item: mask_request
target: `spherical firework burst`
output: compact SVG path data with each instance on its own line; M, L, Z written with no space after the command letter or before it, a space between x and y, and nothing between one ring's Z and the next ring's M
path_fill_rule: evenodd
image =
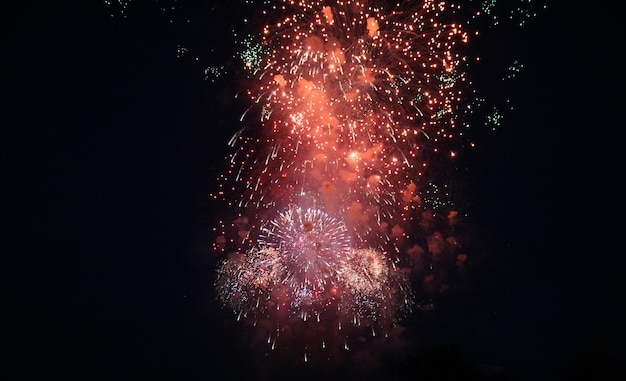
M251 311L258 315L269 311L259 304L273 304L280 315L299 316L304 318L314 315L318 317L336 300L337 274L343 271L346 259L351 249L350 239L345 225L318 209L302 209L298 207L291 207L262 228L262 234L257 246L248 251L245 255L235 255L225 261L220 269L217 283L222 301L244 315Z
M282 252L284 262L292 269L289 275L289 281L299 283L298 288L307 292L316 292L327 287L328 280L335 276L345 256L349 253L351 246L351 240L345 225L319 209L303 209L294 205L261 228L262 235L258 243L277 248Z

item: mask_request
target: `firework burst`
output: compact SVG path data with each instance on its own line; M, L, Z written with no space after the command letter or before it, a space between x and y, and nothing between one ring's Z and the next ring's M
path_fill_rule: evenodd
M351 329L368 328L373 336L378 332L386 332L405 313L409 311L413 303L410 286L406 275L397 269L384 253L371 249L352 249L346 226L316 208L303 210L298 207L291 207L266 225L257 246L242 254L233 254L220 265L216 284L222 301L237 313L238 318L248 318L267 330L269 344L274 348L286 339L293 345L293 337L288 334L306 327L306 331L319 332L306 339L303 348L323 350L337 338L342 338L340 346L347 347L347 334Z
M241 198L232 203L248 211L272 209L288 204L297 204L304 193L316 199L320 207L344 221L360 241L374 244L389 235L375 227L391 220L403 222L411 218L406 211L416 207L420 200L415 193L428 169L428 158L435 154L454 155L451 147L460 141L453 138L463 134L457 118L464 101L465 78L462 70L464 59L460 52L468 37L459 24L444 20L455 8L440 2L425 1L408 8L377 6L341 1L331 5L321 2L282 2L280 8L281 18L263 28L259 51L269 51L254 68L254 85L246 91L255 106L250 112L258 116L259 126L234 136L230 143L237 149L231 158L232 167L223 179L224 189L241 189Z
M251 75L251 83L246 92L253 106L242 116L253 124L237 133L230 142L234 149L230 169L221 179L221 194L241 195L230 203L259 224L241 230L244 244L220 266L217 285L222 301L236 312L273 329L268 342L274 347L283 327L293 328L312 320L324 330L310 341L327 343L330 337L346 337L346 327L370 327L372 334L390 329L415 303L407 272L401 265L410 263L409 250L420 252L411 245L420 239L427 244L426 228L434 224L432 212L426 219L424 212L430 208L420 192L430 184L430 163L434 157L454 157L453 145L460 142L464 126L458 118L466 104L463 47L469 36L451 17L458 7L429 0L392 5L345 1L279 2L273 12L264 11L265 16L276 20L263 26L253 60L247 60L245 66Z
M244 24L256 24L253 35L243 36L232 27L241 51L243 93L249 106L240 119L246 124L228 143L233 149L227 170L220 176L213 198L224 200L237 217L218 223L214 248L228 255L218 268L216 286L220 300L242 320L252 323L272 349L302 347L305 361L315 348L331 351L331 347L348 349L350 334L363 338L363 328L378 336L388 330L416 306L416 299L443 291L452 273L467 261L457 234L458 218L453 183L443 174L451 161L468 146L473 146L465 136L467 116L485 105L464 74L470 61L465 54L470 27L485 19L490 30L507 21L522 26L544 6L540 0L467 0L462 7L449 1L418 0L395 2L380 0L262 0L192 9L176 0L157 1L169 24L196 28L203 23L202 45L208 35L217 36L219 49L203 49L204 57L185 43L177 45L177 56L191 58L195 62L212 61L203 71L207 80L214 81L225 73L224 62L215 62L224 48L222 34L227 16L239 17L244 7L260 7L258 17L244 17ZM126 17L133 2L104 0L114 16ZM500 108L490 108L484 125L499 126L503 117ZM515 59L505 79L516 77L523 65ZM206 18L207 12L221 19L217 23Z
M278 218L261 228L262 234L258 244L276 248L282 253L285 263L291 270L285 280L292 284L292 288L300 295L309 297L324 292L328 289L334 287L332 283L341 267L344 257L349 253L351 246L351 241L344 224L317 209L311 209L303 210L299 207L291 207L285 213L280 213ZM302 297L297 297L292 300L300 306Z

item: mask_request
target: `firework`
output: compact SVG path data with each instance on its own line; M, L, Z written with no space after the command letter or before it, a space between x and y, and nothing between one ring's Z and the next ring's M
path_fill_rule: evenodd
M267 313L265 302L270 300L278 312L282 307L287 315L318 316L328 311L330 305L335 304L338 311L365 316L377 321L377 317L371 312L364 313L369 307L385 305L389 311L395 311L403 308L390 306L399 303L409 307L408 285L393 264L382 252L371 249L352 249L345 225L316 209L303 210L298 207L291 207L262 229L264 234L257 245L245 254L234 254L221 265L217 282L222 300L241 315L246 316L251 313L258 317ZM401 290L402 297L395 297L392 285L406 285L407 293Z
M375 227L392 220L404 223L413 218L406 212L420 206L416 191L428 169L428 157L436 154L453 155L454 138L463 133L457 115L464 104L465 77L462 70L465 60L460 51L468 37L459 24L445 19L455 9L442 2L425 1L407 8L366 5L355 2L338 2L332 6L316 1L295 3L283 2L280 7L282 16L272 24L264 25L258 52L266 52L254 66L254 82L247 92L255 106L248 114L258 117L259 127L236 135L230 143L238 149L231 157L232 168L224 177L224 189L241 189L241 198L232 204L249 210L264 210L299 203L303 193L317 200L318 206L344 221L357 239L369 245L388 237L389 233Z
M464 106L466 85L462 48L469 36L452 18L457 7L427 0L403 6L353 2L278 2L274 23L265 24L256 46L249 41L244 65L251 75L247 93L253 106L241 118L253 124L234 135L230 169L221 179L221 193L241 195L230 203L259 225L243 229L246 244L222 264L218 272L218 290L224 304L268 330L272 347L285 340L284 326L292 332L313 320L317 333L309 341L326 344L333 337L346 339L346 327L369 327L374 335L393 326L413 306L413 293L406 270L401 265L411 242L421 239L426 247L426 222L434 226L432 212L427 222L423 217L425 209L432 210L433 203L425 202L423 190L431 188L429 163L435 157L454 157L453 145L458 143L464 127L458 117Z
M262 228L262 236L259 240L259 244L277 248L282 253L284 262L289 270L284 279L295 292L292 302L296 307L309 304L318 295L324 294L334 287L333 281L341 267L345 256L349 253L351 246L350 238L344 224L317 209L311 209L303 210L299 207L292 207ZM309 303L302 303L308 299Z
M225 199L235 216L220 222L214 247L228 256L218 268L216 286L222 303L266 335L269 347L303 348L305 361L312 355L312 348L349 347L350 334L363 338L362 327L374 334L387 331L415 306L417 284L423 296L443 291L454 270L463 266L469 257L461 249L456 229L460 215L456 210L454 186L442 169L471 143L465 136L467 116L486 105L464 74L471 60L464 55L472 26L486 20L486 27L493 30L505 22L522 26L546 6L539 0L467 0L463 7L446 1L421 0L394 2L379 0L266 0L259 2L245 1L238 9L261 6L259 17L243 17L248 26L263 20L252 35L243 36L233 29L241 51L243 92L250 105L241 118L245 125L228 143L233 148L228 169L219 178L215 199ZM199 26L191 19L208 11L219 13L220 23L198 16L204 26L201 41L208 35L218 36L219 48L208 49L211 63L203 68L204 77L213 83L227 72L223 62L214 62L223 46L224 21L235 8L217 3L206 9L182 9L181 1L159 1L159 7L170 24ZM103 0L115 16L126 17L133 1ZM486 107L485 125L494 128L503 122L502 107ZM202 61L193 45L177 44L176 56ZM515 58L503 80L516 78L524 65ZM417 310L432 310L432 303L426 302Z
M391 260L380 251L369 248L367 249L356 249L351 251L345 260L345 264L338 278L346 293L346 299L352 299L346 304L356 319L379 323L382 326L397 321L404 313L409 312L413 303L412 291L407 278L405 274L397 269Z
M271 248L253 248L245 254L234 254L224 262L219 270L216 283L222 302L238 312L239 318L246 317L250 314L255 316L267 313L268 303L271 298L271 292L275 285L279 284L284 271L279 252Z
M281 333L292 341L288 334L304 330L324 333L311 335L303 345L323 349L337 338L344 338L351 328L369 328L372 334L390 329L404 313L410 311L413 302L408 278L381 252L371 249L352 249L347 230L343 224L319 210L291 207L266 225L258 245L244 254L233 254L223 262L218 271L217 287L222 302L234 310L239 318L249 318L268 331L268 343L273 348L280 344ZM339 345L346 346L345 338Z
M337 298L338 274L344 272L346 260L351 248L351 244L345 225L317 209L302 209L298 207L291 207L262 228L263 233L256 246L243 255L237 253L224 262L218 273L218 287L222 300L240 314L246 316L251 312L258 318L276 318L280 319L297 315L306 320L310 315L318 318L329 309L332 304L341 303ZM266 309L269 304L276 308Z

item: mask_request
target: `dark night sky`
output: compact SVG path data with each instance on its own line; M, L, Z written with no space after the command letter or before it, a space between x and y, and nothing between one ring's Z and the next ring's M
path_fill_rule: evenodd
M212 285L217 257L209 252L210 230L217 214L207 196L224 161L227 139L237 128L240 106L232 99L234 85L228 76L212 85L203 79L202 65L176 57L176 27L168 25L153 2L138 2L127 19L112 18L102 2L66 2L65 6L30 1L5 9L2 18L2 146L5 222L2 266L4 322L10 379L32 379L36 374L70 380L171 379L302 379L304 375L349 379L359 364L325 374L322 369L279 366L270 359L258 358L243 345L234 319L216 303ZM616 20L618 11L595 1L593 10L555 5L521 33L488 34L478 42L486 62L497 62L518 54L525 66L521 79L509 87L516 109L496 132L476 132L478 147L460 161L468 177L466 196L480 254L471 268L470 277L428 314L417 314L406 322L406 336L414 355L452 346L470 364L502 370L515 380L565 380L571 372L585 375L586 369L611 369L626 360L624 348L623 203L622 166L623 86L619 47L623 44L623 32ZM210 27L204 32L229 31L227 23L238 19L231 6L203 7ZM219 58L233 54L214 32L205 42ZM383 366L369 377L387 373Z

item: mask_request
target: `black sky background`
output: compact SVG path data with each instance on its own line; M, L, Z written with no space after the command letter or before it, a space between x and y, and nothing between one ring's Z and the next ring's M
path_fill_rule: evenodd
M253 379L352 378L360 364L336 370L282 366L249 350L232 315L218 306L212 286L217 256L210 253L211 229L219 211L208 197L218 172L225 167L226 141L237 128L241 107L232 96L237 85L229 74L212 84L203 79L202 64L176 56L178 26L171 26L152 1L137 2L126 19L114 18L101 2L28 2L6 7L2 17L3 72L2 99L3 216L2 294L6 379L31 379L41 375L70 380L171 379ZM590 8L551 3L548 11L520 32L504 29L484 36L476 42L485 63L484 73L515 56L525 65L520 78L506 89L516 108L496 131L474 131L478 147L458 160L467 178L468 225L476 232L476 250L467 280L441 299L432 313L418 312L405 323L408 349L400 355L439 355L416 379L428 379L427 370L442 375L464 361L490 374L499 369L513 379L564 380L573 374L602 379L602 370L624 370L624 287L622 130L623 70L619 57L624 35L616 7L595 1ZM233 54L228 43L229 23L237 22L236 4L198 7L207 13L207 52L197 52L216 61ZM388 367L404 358L389 359L364 379L389 376ZM479 84L488 95L498 100L499 83Z

